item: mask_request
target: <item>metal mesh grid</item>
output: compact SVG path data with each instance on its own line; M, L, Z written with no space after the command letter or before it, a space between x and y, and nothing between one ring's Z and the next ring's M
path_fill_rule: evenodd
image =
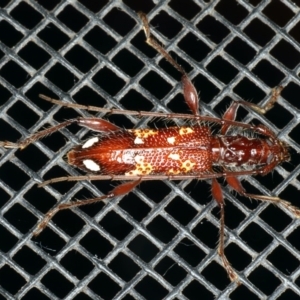
M152 26L160 39L189 73L201 96L203 113L216 115L225 109L232 98L241 98L255 102L266 101L272 87L284 85L283 93L273 110L262 116L242 109L240 117L246 122L258 120L271 128L292 147L292 161L281 166L266 177L245 178L244 185L247 191L278 195L299 207L299 124L299 104L296 99L299 89L300 34L299 1L137 1L2 1L0 15L0 61L1 125L0 140L16 140L44 127L78 115L87 116L88 112L71 110L53 106L38 99L38 93L84 104L140 110L187 112L181 93L178 74L147 45L135 11L141 10L148 14ZM205 182L188 181L176 182L145 182L130 195L107 202L59 213L37 239L33 239L32 233L38 221L56 202L97 196L110 190L112 182L97 182L63 183L38 189L35 182L62 175L79 173L64 162L64 154L88 134L86 130L71 127L34 144L22 151L0 149L0 236L0 299L200 299L238 299L245 297L256 299L287 299L298 298L300 294L299 283L299 222L282 209L263 203L252 202L230 193L224 188L226 199L227 256L235 269L239 271L243 284L238 287L229 281L215 250L218 238L219 219L217 206L211 199L209 185ZM110 116L109 120L120 126L128 127L153 125L150 119L139 120L132 117Z

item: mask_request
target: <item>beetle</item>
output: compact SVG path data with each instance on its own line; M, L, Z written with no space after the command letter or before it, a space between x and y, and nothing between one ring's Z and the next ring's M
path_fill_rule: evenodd
M98 180L127 180L107 194L96 198L73 202L60 204L48 212L44 218L38 225L33 235L38 235L58 211L89 204L127 194L143 181L150 180L168 180L207 179L211 180L212 195L220 208L220 233L218 249L218 253L231 281L239 282L239 277L226 258L224 251L224 229L225 225L224 200L222 189L216 178L224 178L229 186L235 191L243 196L282 205L296 217L300 218L300 209L275 196L257 195L247 193L237 176L263 174L268 173L281 163L290 160L288 147L283 141L279 140L271 130L262 125L253 125L235 121L237 110L240 105L252 108L260 113L264 113L272 107L279 96L282 87L274 90L270 99L265 107L260 107L244 101L234 101L229 107L221 119L199 114L199 101L197 92L187 73L152 36L148 20L145 14L140 12L139 16L142 21L147 43L155 49L182 74L182 88L185 101L193 114L175 114L102 108L62 102L40 94L41 98L54 104L67 107L114 114L133 115L141 117L162 117L168 119L181 119L190 121L189 125L152 129L146 128L125 130L103 119L97 118L75 118L38 132L19 142L15 143L5 141L0 143L2 147L23 149L28 145L46 136L74 123L100 133L85 141L82 145L74 147L67 155L68 163L87 172L89 175L56 178L43 182L38 186L43 186L63 181ZM211 127L214 123L221 127L217 133L213 133Z

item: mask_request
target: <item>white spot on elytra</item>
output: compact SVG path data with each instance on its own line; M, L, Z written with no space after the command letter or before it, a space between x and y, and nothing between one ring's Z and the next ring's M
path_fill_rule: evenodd
M99 141L99 138L98 137L94 137L92 138L91 138L84 143L82 147L84 149L88 148L95 144L95 143Z
M167 140L168 143L172 145L175 143L175 137L168 137Z
M169 158L175 160L179 160L180 159L180 155L175 153L170 153L168 157Z
M144 144L144 142L142 138L138 137L136 137L134 141L134 144Z
M100 171L100 166L92 160L90 159L86 159L82 161L84 162L83 163L88 170L95 171Z
M130 164L134 164L134 155L132 151L128 151L124 153L123 152L122 159L122 163Z

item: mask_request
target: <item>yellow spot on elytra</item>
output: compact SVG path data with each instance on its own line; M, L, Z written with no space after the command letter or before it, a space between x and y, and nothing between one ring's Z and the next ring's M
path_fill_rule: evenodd
M192 170L195 165L196 164L190 161L191 160L187 160L183 162L182 163L182 164L180 168L185 172L188 172Z
M168 143L172 145L174 145L175 141L175 137L168 137L167 140Z
M180 159L180 155L176 153L170 153L168 156L168 158L175 160L179 160Z
M136 155L134 158L135 162L136 162L135 169L125 173L126 176L134 176L143 175L147 175L151 173L153 169L152 165L150 163L144 162L144 156L140 155Z
M182 135L193 133L194 131L192 128L188 127L181 127L179 131L179 134Z
M169 169L168 172L170 174L176 175L180 173L180 170L175 170L172 168L173 169Z
M157 130L147 129L129 129L131 130L127 130L132 133L137 137L140 138L148 138L149 136L158 134L158 131Z

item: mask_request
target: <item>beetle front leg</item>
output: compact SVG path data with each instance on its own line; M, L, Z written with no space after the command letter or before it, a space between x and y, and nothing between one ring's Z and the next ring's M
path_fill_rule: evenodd
M228 109L226 111L223 116L223 120L235 121L236 117L237 110L239 106L240 105L249 107L255 111L261 114L264 114L273 107L279 96L283 88L284 87L280 86L278 87L273 89L272 92L271 96L268 100L266 104L262 107L252 103L246 101L240 100L232 102ZM275 135L269 130L263 126L258 126L253 128L253 130L257 131L258 133L263 134L270 137L272 137ZM231 125L225 124L224 124L221 129L221 134L226 134L230 126Z
M300 209L294 206L290 203L278 197L269 196L263 195L259 195L247 193L241 183L238 179L239 178L228 176L230 177L226 177L226 181L230 186L232 188L241 195L258 200L270 202L276 205L280 205L280 204L286 208L291 213L297 218L300 218Z
M271 96L268 100L264 106L260 106L246 101L239 100L238 103L242 105L247 106L251 108L257 112L261 114L264 114L273 107L275 103L278 99L282 90L283 90L283 86L278 86L280 87L273 88L272 91Z

